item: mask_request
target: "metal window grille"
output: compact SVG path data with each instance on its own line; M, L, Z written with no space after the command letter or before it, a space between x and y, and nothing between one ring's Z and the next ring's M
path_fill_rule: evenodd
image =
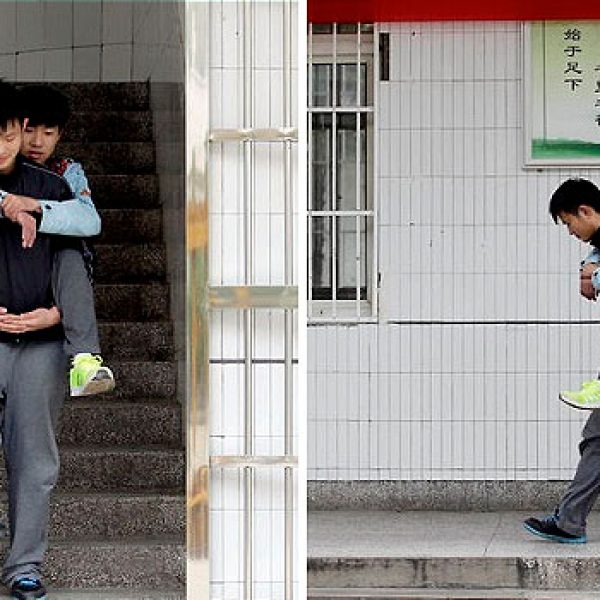
M353 25L333 24L328 26L310 25L308 35L308 134L309 156L308 189L308 217L309 283L308 316L310 320L356 320L377 316L377 253L375 153L376 109L376 41L371 24Z
M260 25L258 1L240 0L232 6L220 2L186 3L187 46L186 101L188 182L187 194L188 338L188 562L187 597L202 600L219 596L210 583L209 559L213 550L210 537L212 492L219 491L219 476L236 472L239 483L230 498L240 507L241 518L235 535L240 541L238 554L232 552L231 561L236 567L227 596L252 600L266 597L259 590L257 540L260 534L259 501L265 494L263 473L276 471L282 475L271 480L273 487L282 483L276 498L283 498L283 530L273 543L282 559L282 572L273 577L282 582L282 590L270 593L269 598L291 600L294 596L295 515L294 470L297 465L294 440L294 358L297 297L294 263L295 246L294 223L294 146L298 131L294 128L293 65L294 22L298 4L293 0L272 4L268 20L280 19L282 45L276 49L281 61L282 94L273 93L270 101L280 103L277 113L282 121L258 128L255 112L257 72L256 50L261 42L256 33ZM210 412L221 410L209 388L209 368L228 359L213 357L208 335L218 332L217 324L231 316L242 325L232 334L241 353L233 361L240 365L241 400L230 392L223 401L235 406L236 430L230 437L237 443L217 451L207 443L211 435ZM283 266L277 274L270 270L267 285L257 279L256 233L258 216L256 184L260 167L274 177L272 168L264 169L264 145L268 145L283 166L283 183L280 192L284 250ZM210 128L207 118L213 74L209 68L211 17L217 22L220 11L233 10L241 37L234 69L240 76L238 83L223 84L223 92L233 96L238 90L241 110L231 110L229 128ZM214 184L218 161L226 155L236 175L239 227L222 244L223 255L235 263L235 279L225 282L207 271L216 269L211 257L218 231L210 231L211 213L224 201ZM276 399L283 415L278 432L272 434L284 443L271 445L266 451L257 431L260 398L257 392L257 363L283 364L283 390ZM283 357L271 353L265 360L257 358L258 323L263 323L266 310L280 314L283 327L276 326ZM217 391L219 382L212 380L212 393Z

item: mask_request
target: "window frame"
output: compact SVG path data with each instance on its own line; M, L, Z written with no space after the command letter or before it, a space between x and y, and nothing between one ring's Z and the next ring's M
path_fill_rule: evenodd
M313 33L309 23L308 40L308 129L308 204L307 208L308 288L308 319L311 323L334 322L377 322L378 308L378 212L377 208L378 190L377 164L378 138L378 86L379 76L378 30L375 24L371 34L361 33L360 23L356 33L337 33L337 24L333 24L331 33ZM360 119L365 115L365 138L367 146L365 170L366 176L366 200L364 209L349 211L339 210L332 204L330 211L315 211L312 207L312 176L313 172L312 151L313 114L332 114L332 128L338 114L357 114L357 131L360 127ZM357 298L347 300L336 298L337 269L332 274L332 299L313 299L313 238L313 220L315 216L330 217L332 221L347 217L366 220L366 299ZM361 77L357 92L357 106L337 106L337 74L336 65L356 63L360 74L361 64L366 64L367 75L365 83ZM313 106L312 88L313 82L313 65L328 64L333 65L331 73L331 102L329 106ZM332 196L335 196L337 159L336 154L337 137L332 135L333 153ZM331 235L331 253L337 255L337 238L340 231L336 228L335 235ZM358 287L354 288L360 290L360 273L363 267L362 261L356 261ZM360 256L361 227L357 224L356 241L359 245L357 256ZM361 105L362 85L368 85L365 105ZM361 189L360 172L358 168L356 190Z

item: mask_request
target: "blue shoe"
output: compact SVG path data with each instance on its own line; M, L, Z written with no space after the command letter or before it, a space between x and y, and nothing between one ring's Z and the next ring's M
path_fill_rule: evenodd
M47 597L45 588L39 579L28 577L21 577L14 582L11 587L11 598L14 600L46 600Z
M558 527L557 522L558 518L555 514L542 519L532 518L527 519L523 524L526 530L547 540L564 543L580 544L588 542L585 534L580 536L574 535L567 532Z

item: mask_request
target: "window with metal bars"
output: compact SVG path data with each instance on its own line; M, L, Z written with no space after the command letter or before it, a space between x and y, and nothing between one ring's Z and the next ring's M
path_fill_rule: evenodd
M308 124L309 160L308 246L309 250L309 319L358 319L376 315L376 243L376 212L374 206L374 115L374 86L375 74L373 25L310 25L308 44L309 53L308 86L309 120Z

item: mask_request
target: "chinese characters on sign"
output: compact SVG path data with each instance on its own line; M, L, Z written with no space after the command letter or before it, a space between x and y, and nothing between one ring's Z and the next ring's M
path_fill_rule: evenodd
M580 67L579 62L575 60L576 61L567 61L564 73L566 77L563 81L570 86L571 91L575 91L578 86L583 82L582 76L583 72ZM568 58L576 58L578 53L581 53L582 49L579 43L581 40L581 31L578 29L567 29L564 33L564 40L571 42L573 44L568 46L564 49L564 52Z
M526 164L531 166L592 165L600 164L600 23L593 21L575 22L543 22L530 24L526 29L527 59L525 81L526 102L525 135Z
M600 64L597 64L594 69L595 75L594 103L595 113L595 120L596 124L600 127Z
M582 33L580 29L576 28L569 28L564 31L564 40L569 44L563 49L564 53L568 59L576 59L578 54L582 53ZM583 82L583 77L584 73L581 68L578 60L567 60L564 72L565 77L564 81L570 88L573 93ZM597 65L593 68L596 75L593 103L595 110L595 121L596 125L600 126L600 78L600 65Z

